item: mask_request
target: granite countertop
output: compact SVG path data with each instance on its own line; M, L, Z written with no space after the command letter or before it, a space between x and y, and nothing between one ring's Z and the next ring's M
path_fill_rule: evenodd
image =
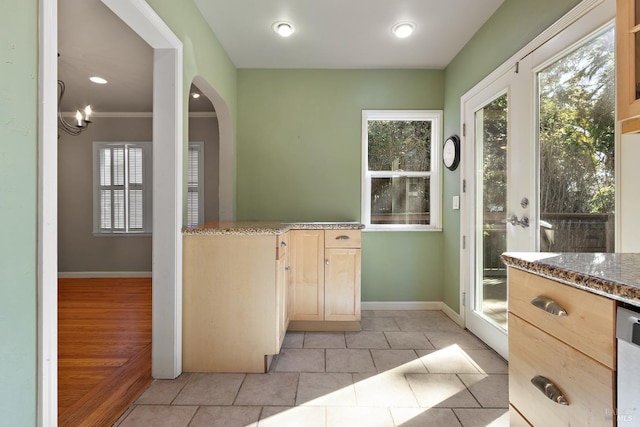
M523 253L508 252L503 254L501 258L509 266L543 276L571 286L586 290L613 299L635 305L640 307L640 254L635 253Z
M197 227L186 227L182 229L182 235L280 235L290 230L299 229L334 230L360 230L364 228L363 224L356 222L304 222L288 223L274 222L252 221L228 221L226 222L209 222Z

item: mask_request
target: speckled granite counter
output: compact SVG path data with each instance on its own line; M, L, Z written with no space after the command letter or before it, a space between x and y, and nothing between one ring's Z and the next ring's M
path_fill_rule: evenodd
M509 266L523 270L610 298L640 307L640 254L631 253L519 253L504 253L501 258Z
M269 222L259 222L243 221L235 222L231 221L229 222L209 222L197 227L186 227L182 229L182 235L278 235L294 229L344 230L357 230L365 228L363 224L355 222L307 222L291 223Z

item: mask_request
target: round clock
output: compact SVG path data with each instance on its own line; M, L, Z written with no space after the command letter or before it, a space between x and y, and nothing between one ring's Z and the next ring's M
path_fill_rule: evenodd
M450 170L455 170L458 166L460 159L460 140L457 135L453 135L446 140L443 147L443 161L445 166Z

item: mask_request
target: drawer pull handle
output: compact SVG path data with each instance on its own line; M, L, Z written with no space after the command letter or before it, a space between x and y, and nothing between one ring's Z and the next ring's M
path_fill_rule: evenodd
M287 246L285 242L283 241L281 242L280 243L280 247L285 247Z
M531 383L538 389L548 398L556 403L563 405L569 405L569 404L566 398L555 384L544 376L536 376L531 379Z
M565 317L569 315L566 310L556 302L549 298L542 296L538 296L531 301L531 304L540 309L551 314L558 316Z
M350 237L347 235L340 235L335 238L337 240L350 240Z

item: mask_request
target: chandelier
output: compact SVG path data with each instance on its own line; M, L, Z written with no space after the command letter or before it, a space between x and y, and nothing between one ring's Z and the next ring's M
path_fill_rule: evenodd
M63 131L68 134L74 136L80 135L85 130L86 130L91 122L91 117L92 111L90 105L88 105L84 108L83 113L79 110L76 111L74 123L69 123L63 116L61 109L62 98L63 98L65 91L65 84L62 80L58 80L58 90L59 94L58 99L58 129Z

